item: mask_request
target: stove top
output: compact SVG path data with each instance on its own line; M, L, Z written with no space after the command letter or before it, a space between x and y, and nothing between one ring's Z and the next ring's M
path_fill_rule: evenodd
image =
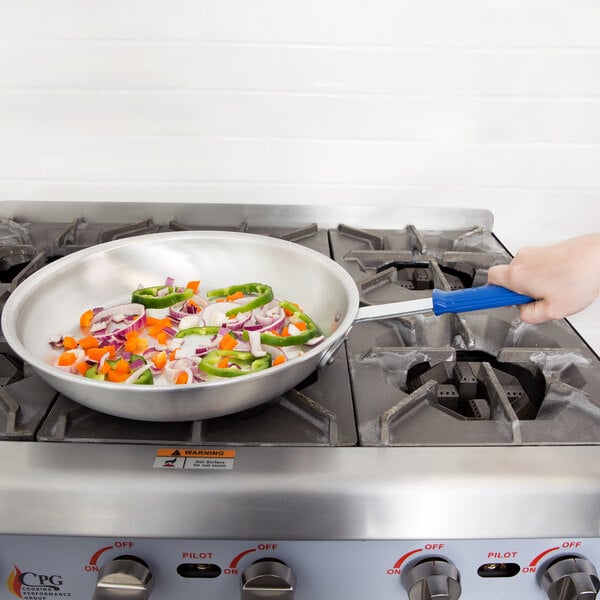
M120 575L140 575L139 599L255 598L254 576L267 575L267 593L278 598L357 600L375 592L379 599L427 597L429 583L446 581L448 598L545 599L576 582L581 592L596 598L600 548L600 360L565 319L532 326L520 322L516 307L453 315L422 314L356 324L332 363L275 399L249 411L204 421L161 423L128 420L97 413L57 393L13 353L0 333L0 576L15 597L47 600L58 595L87 598L121 594ZM425 298L436 288L447 290L484 285L489 267L509 261L511 257L492 231L493 216L485 210L371 207L0 202L0 311L12 291L30 274L52 261L90 245L132 235L187 229L224 229L282 237L330 256L353 276L363 305Z
M458 315L418 315L357 324L332 363L280 397L250 411L211 420L182 423L158 423L126 420L98 413L56 393L13 353L4 340L0 339L0 440L207 446L426 446L600 444L600 361L566 320L530 326L520 322L515 307ZM254 207L201 205L168 214L143 214L145 206L125 206L118 222L106 222L102 207L91 205L60 205L51 212L0 204L0 304L32 272L60 257L95 244L140 234L195 229L218 229L262 234L286 239L319 251L341 264L356 281L362 305L427 297L435 287L446 290L484 285L489 267L510 261L510 255L493 234L486 212L464 213L455 224L439 215L434 219L419 214L422 225L409 222L383 226L375 219L348 211L328 212L308 207Z

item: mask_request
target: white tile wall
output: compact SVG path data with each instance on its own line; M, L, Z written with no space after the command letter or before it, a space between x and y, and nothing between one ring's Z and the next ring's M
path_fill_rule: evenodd
M513 250L525 242L541 243L600 228L600 35L600 8L595 1L481 0L302 0L218 0L104 0L21 0L0 3L0 199L27 200L186 201L441 205L487 207L496 214L495 230ZM600 307L595 306L573 320L600 349Z

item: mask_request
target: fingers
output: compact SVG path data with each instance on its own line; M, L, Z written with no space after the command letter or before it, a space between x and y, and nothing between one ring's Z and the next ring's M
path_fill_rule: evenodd
M498 265L491 267L488 271L488 283L505 287L508 287L507 283L509 279L510 271L510 265Z
M515 269L515 264L492 266L488 272L488 283L505 287L519 293L530 295L532 293L522 285L517 279L518 273ZM542 322L550 318L548 314L546 305L543 300L540 300L518 306L520 313L520 319L524 322L533 324Z

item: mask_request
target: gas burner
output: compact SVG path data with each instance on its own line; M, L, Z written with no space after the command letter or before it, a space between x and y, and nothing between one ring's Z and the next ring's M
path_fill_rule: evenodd
M521 420L534 419L543 400L546 386L544 378L540 370L536 368L532 371L518 364L502 363L494 357L460 350L456 355L456 360L451 362L442 362L434 366L427 362L415 365L408 370L406 388L409 393L418 393L424 386L428 386L427 398L432 405L456 418L463 420L488 420L493 418L493 410L499 394L504 394L517 418ZM429 382L437 382L432 388Z
M388 273L395 284L406 290L430 290L435 288L436 269L431 262L392 262L376 269L377 273L383 272ZM439 265L439 269L451 290L462 289L473 287L476 268L472 265L465 262L451 266ZM398 273L393 278L393 268Z
M463 317L446 320L419 315L409 318L357 325L348 341L361 445L384 446L436 445L498 445L545 444L600 443L600 405L594 394L600 383L595 356L585 348L568 347L575 335L564 322L554 322L536 326L514 325L501 328L502 319L478 317L473 324ZM484 344L497 348L493 355L478 348L481 332L503 337ZM455 337L456 329L447 325L463 323L464 330L459 339ZM524 345L533 341L544 342L545 346L531 347ZM462 346L459 340L468 339L473 348ZM420 329L411 328L410 323L420 323ZM375 340L376 345L370 347L366 340ZM414 333L408 346L403 343Z
M351 275L359 288L363 304L403 301L415 298L432 289L454 290L480 286L487 282L487 271L491 266L508 262L509 256L491 234L478 227L455 231L426 231L409 224L404 230L386 230L382 231L359 229L340 224L337 229L330 231L330 236L333 256Z

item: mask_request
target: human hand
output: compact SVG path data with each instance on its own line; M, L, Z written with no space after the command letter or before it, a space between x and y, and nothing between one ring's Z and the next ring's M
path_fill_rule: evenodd
M565 240L553 245L538 247L524 247L519 250L509 265L500 265L490 268L488 274L488 283L502 286L532 297L537 300L519 307L521 320L528 323L539 323L547 320L563 318L578 312L590 305L600 295L600 234L591 234Z

